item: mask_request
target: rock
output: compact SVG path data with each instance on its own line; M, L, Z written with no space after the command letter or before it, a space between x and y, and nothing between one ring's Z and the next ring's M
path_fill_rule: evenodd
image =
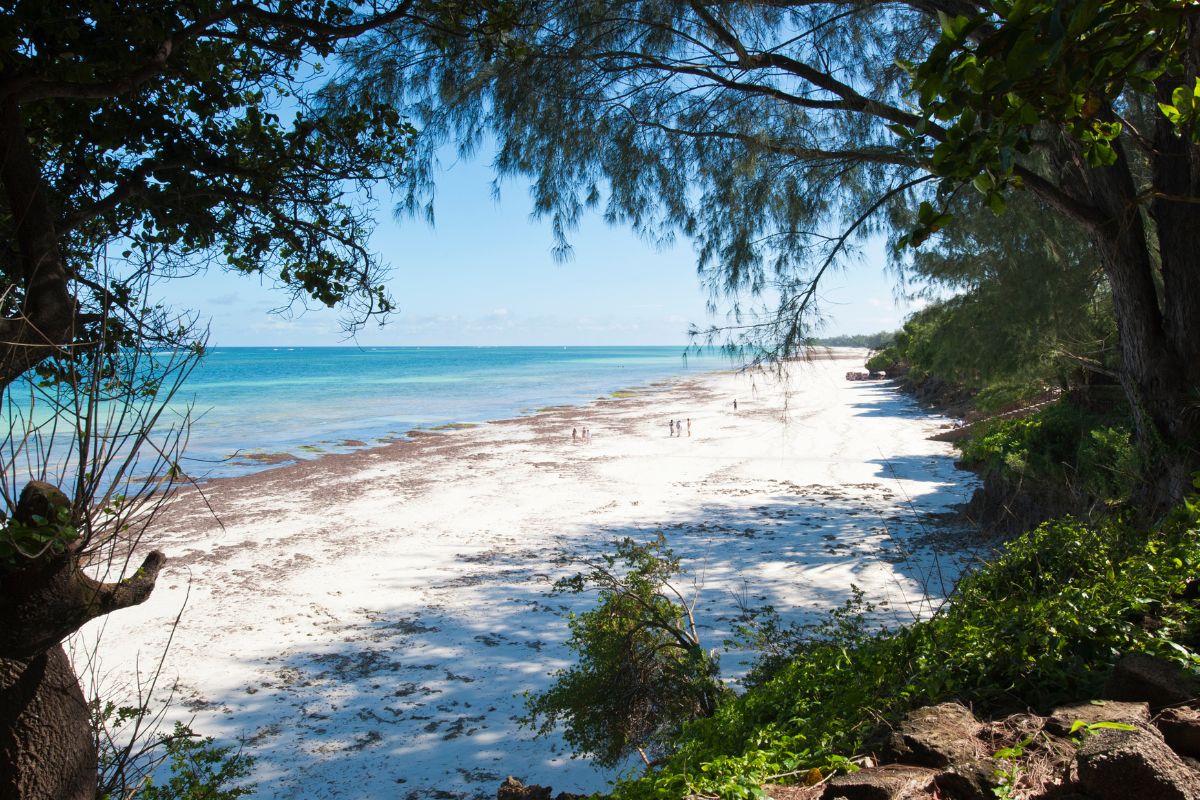
M1147 702L1154 711L1168 706L1184 704L1200 696L1196 679L1186 673L1174 663L1148 655L1135 653L1123 656L1116 664L1104 688L1105 699Z
M969 709L959 703L944 703L939 705L921 708L908 714L893 733L888 748L894 760L928 767L943 768L952 763L971 762L984 754L976 737L981 725Z
M1200 800L1200 775L1188 767L1163 741L1143 729L1132 731L1104 730L1087 738L1079 749L1076 758L1079 785L1089 795L1101 800Z
M824 786L797 786L763 785L763 789L766 793L769 800L819 800L825 788Z
M861 770L853 774L839 775L831 779L820 796L821 800L907 800L928 795L935 773L932 769L908 765L896 764Z
M996 762L990 758L982 758L950 765L935 776L934 782L941 796L947 800L993 800L994 796L992 789L996 784L993 775L996 769Z
M1091 725L1098 722L1113 722L1132 725L1157 735L1156 729L1152 726L1149 707L1146 702L1129 702L1112 700L1074 704L1055 708L1045 722L1045 730L1059 736L1070 736L1072 727L1077 720Z
M1200 757L1200 711L1189 707L1165 709L1154 722L1163 735L1167 744L1179 754L1194 757Z
M551 788L537 785L526 785L512 776L508 776L498 789L497 800L551 800Z

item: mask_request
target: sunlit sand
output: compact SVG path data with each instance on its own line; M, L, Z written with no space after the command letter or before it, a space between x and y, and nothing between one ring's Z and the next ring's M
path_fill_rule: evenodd
M172 716L228 743L242 741L255 758L259 798L365 798L492 797L506 774L567 791L602 790L612 774L570 757L558 739L537 740L516 722L524 707L519 693L547 686L547 673L566 664L564 608L582 608L588 598L546 596L552 580L572 571L567 559L605 549L618 537L649 539L661 529L692 572L685 589L698 589L698 618L708 647L720 647L731 631L739 604L773 605L791 620L806 621L843 602L857 585L893 619L929 614L970 555L966 533L935 518L970 495L972 477L954 468L951 446L926 439L946 424L883 382L847 382L843 376L863 362L843 358L792 365L786 383L762 373L718 374L621 394L586 406L460 429L209 484L204 490L220 522L192 495L183 494L150 542L170 559L149 602L108 618L101 651L103 687L130 686L136 663L146 673L157 660L173 620L188 597L156 694L164 697L177 675ZM744 667L745 656L726 654L721 663L733 677ZM591 441L572 441L572 430L587 427ZM670 419L682 420L683 435L670 435Z

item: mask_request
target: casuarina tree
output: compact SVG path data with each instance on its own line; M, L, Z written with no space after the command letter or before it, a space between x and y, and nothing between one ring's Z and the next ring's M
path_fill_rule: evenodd
M996 214L1012 191L1026 190L1086 232L1110 286L1119 335L1120 379L1133 414L1145 473L1140 500L1151 511L1179 499L1200 463L1196 384L1200 378L1200 273L1193 264L1200 233L1200 152L1198 141L1200 8L1177 0L1057 2L1046 0L921 0L826 2L671 0L422 3L411 21L354 43L356 74L344 81L344 97L388 97L422 125L404 207L419 212L428 200L436 158L448 140L467 151L494 139L498 173L531 177L535 212L550 217L564 248L568 230L590 206L656 240L685 235L697 244L700 272L716 295L735 297L726 333L759 354L788 356L804 346L816 315L822 277L841 264L859 237L886 229L885 208L899 200L915 210L904 242L917 247L953 222L947 206L958 191L979 191ZM760 296L762 305L735 299Z

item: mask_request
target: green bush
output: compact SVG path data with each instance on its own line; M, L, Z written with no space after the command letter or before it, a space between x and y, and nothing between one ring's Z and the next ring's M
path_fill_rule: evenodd
M601 765L613 766L636 751L648 765L670 752L671 743L686 722L712 714L729 692L720 685L716 660L701 646L690 606L670 582L680 571L679 563L660 533L655 541L641 545L628 538L618 543L615 552L585 563L587 570L555 583L556 593L597 592L599 603L593 610L569 617L569 648L579 657L575 666L556 672L554 684L544 692L528 696L526 725L545 735L562 722L565 738L576 754L592 756Z
M1028 708L1043 710L1058 702L1093 695L1117 657L1129 652L1152 652L1200 672L1200 611L1182 592L1200 568L1200 501L1190 501L1154 530L1139 529L1116 517L1086 525L1069 519L1048 523L1008 544L994 561L962 580L950 602L933 618L896 631L871 631L850 608L840 610L843 624L833 621L835 636L824 641L801 637L781 667L777 661L770 676L737 700L723 704L712 717L687 724L675 755L658 771L617 785L619 798L675 798L689 794L741 797L759 796L759 784L847 766L845 757L860 750L880 723L921 705L956 699L971 703L979 713L1001 713Z
M149 782L135 796L135 800L235 800L253 792L253 787L237 783L250 774L254 759L230 747L215 745L213 738L202 738L196 735L185 725L176 723L173 735L163 738L171 771L162 785Z
M1061 487L1078 496L1117 503L1128 498L1137 478L1137 458L1128 421L1111 414L1103 415L1081 408L1066 399L1062 399L1025 418L997 420L961 444L963 463L987 474L997 475L1014 484L1026 481L1053 487Z
M898 356L896 350L892 347L888 347L883 350L873 354L866 362L865 367L872 372L883 372L892 373L896 371L898 364Z
M153 714L148 706L120 706L93 698L90 709L98 753L98 776L97 795L100 800L235 800L253 792L254 786L242 781L250 774L254 761L253 757L231 747L217 745L211 737L201 737L185 724L176 722L170 734L157 731L162 711ZM159 775L164 782L155 784L154 775Z

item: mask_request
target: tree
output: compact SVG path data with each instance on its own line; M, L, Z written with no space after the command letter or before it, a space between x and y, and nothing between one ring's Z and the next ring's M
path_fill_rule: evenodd
M766 315L736 302L727 332L764 355L787 355L804 346L823 275L843 261L857 237L886 228L880 212L897 197L921 209L908 243L918 245L951 222L943 204L972 183L998 213L1008 190L1022 186L1087 229L1111 287L1120 337L1121 381L1135 415L1146 471L1143 501L1152 510L1179 499L1200 462L1196 395L1200 273L1191 267L1199 229L1200 165L1195 137L1198 12L1194 4L1173 2L902 0L898 2L707 2L703 0L618 0L582 3L497 1L427 5L413 15L421 20L356 43L352 49L359 74L344 81L344 97L388 96L423 126L405 208L418 211L427 197L437 150L450 138L469 151L487 135L496 137L498 173L530 175L536 213L550 216L560 241L586 208L602 206L605 217L657 239L682 234L697 241L700 274L718 297L747 292L778 300Z
M670 753L672 743L686 723L712 715L731 692L720 683L718 662L702 645L693 614L696 598L686 599L671 582L682 574L680 563L661 534L643 545L627 538L615 543L615 551L593 560L579 560L586 570L555 582L556 594L597 592L598 602L594 609L570 617L568 647L579 656L579 664L554 672L555 682L548 690L526 697L528 716L523 722L545 736L561 721L565 726L565 737L577 754L592 756L601 765L613 767L636 751L648 768Z
M89 620L146 599L166 558L153 550L136 569L129 562L155 506L121 499L122 486L134 481L138 498L159 498L148 479L121 469L153 433L158 416L130 414L139 398L154 398L202 348L203 337L191 318L154 305L149 293L155 281L214 265L269 279L295 296L347 308L350 330L391 309L378 260L366 247L371 215L362 201L378 181L397 181L412 131L393 109L376 104L326 105L320 99L323 63L340 43L404 18L410 5L402 1L353 4L312 0L62 0L17 0L0 5L0 240L6 256L0 266L0 385L10 426L0 554L0 798L87 798L96 794L96 755L78 682L59 642ZM45 397L62 399L48 422L28 405ZM31 474L71 479L69 486L34 480L19 491L13 482ZM69 443L66 463L48 464L45 447L60 447ZM180 477L170 457L159 464L169 484ZM182 361L152 357L151 348L180 355ZM115 407L108 432L91 424L104 418ZM15 427L22 413L29 428Z
M1200 387L1200 273L1194 262L1200 234L1200 7L1178 2L1090 2L1067 6L1044 2L999 2L980 8L941 14L942 36L922 65L912 71L925 116L912 130L912 143L942 180L943 191L969 181L999 209L1006 189L1025 187L1087 229L1111 288L1121 357L1120 378L1132 412L1146 476L1139 499L1152 510L1182 499L1200 462L1200 415L1195 404ZM942 120L933 143L925 132Z
M900 339L907 338L907 355L919 372L974 390L988 388L1040 394L1048 385L1065 389L1086 384L1112 384L1116 374L1116 344L1110 292L1096 253L1078 225L1029 194L1015 194L1001 217L990 212L983 196L973 192L956 197L947 208L955 222L919 249L907 249L899 267L907 282L922 285L921 294L933 304L911 316ZM912 209L897 206L891 213L897 232L911 224Z

